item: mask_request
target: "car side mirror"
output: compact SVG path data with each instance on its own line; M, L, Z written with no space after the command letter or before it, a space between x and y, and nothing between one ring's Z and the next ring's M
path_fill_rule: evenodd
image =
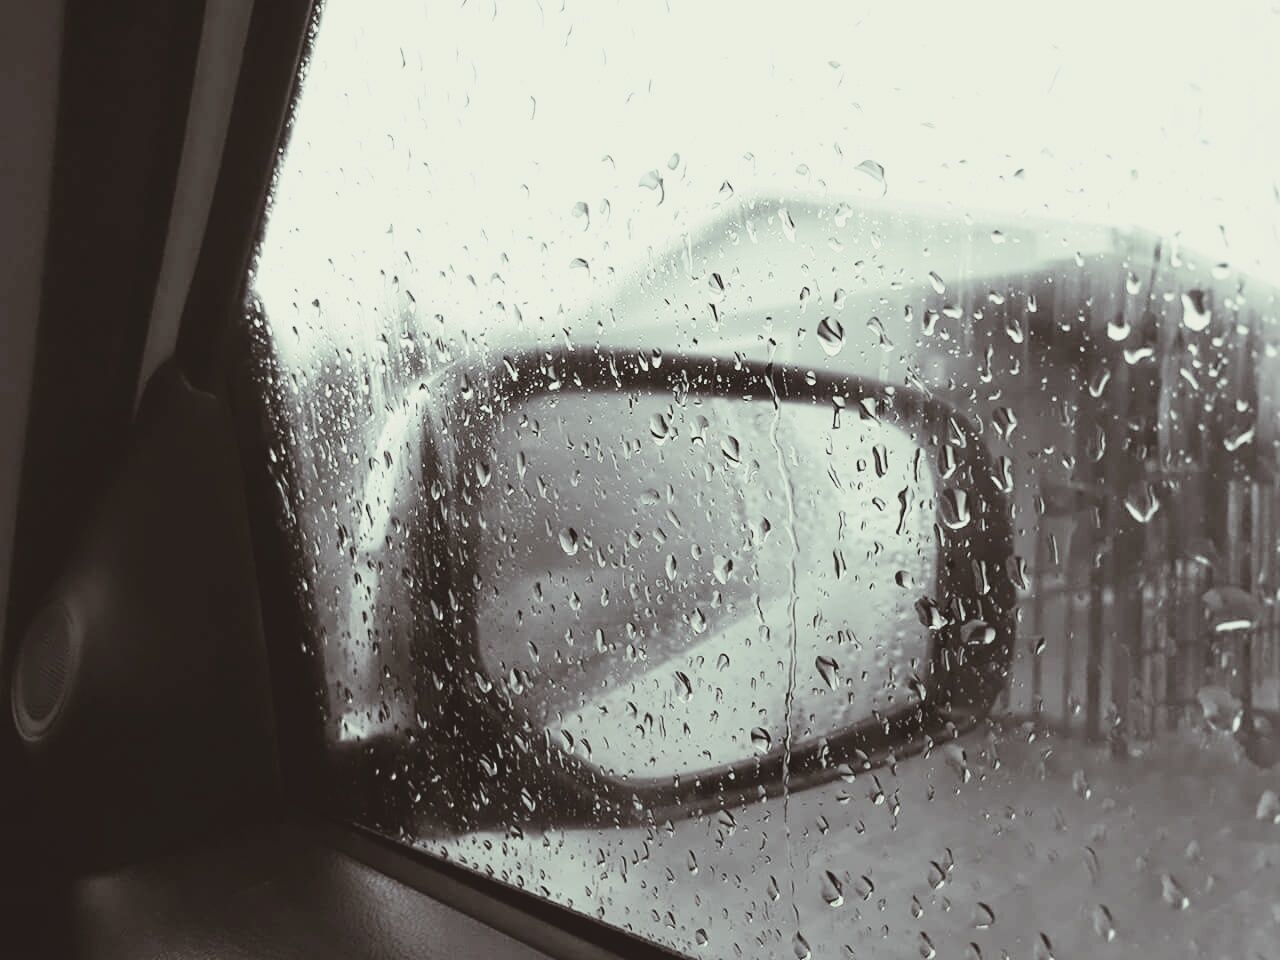
M421 724L470 724L474 754L456 759L492 802L494 823L553 815L556 822L687 816L859 771L951 737L987 713L1006 681L1014 631L1010 513L977 424L943 402L914 389L787 367L713 357L663 356L590 349L524 353L448 375L458 382L432 384L431 394L453 398L430 418L428 444L441 468L433 483L440 502L416 537L420 569L436 571L419 617L444 651L422 669L441 682L418 683Z

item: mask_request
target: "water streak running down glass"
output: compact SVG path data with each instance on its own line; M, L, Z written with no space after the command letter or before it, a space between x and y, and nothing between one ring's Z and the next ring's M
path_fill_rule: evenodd
M1280 934L1280 489L1276 484L1280 331L1280 77L1273 65L1280 13L1260 3L1181 11L1152 3L895 7L818 3L748 13L738 4L384 4L328 0L303 80L251 284L248 330L304 618L303 663L325 749L319 804L333 814L693 957L1273 956Z

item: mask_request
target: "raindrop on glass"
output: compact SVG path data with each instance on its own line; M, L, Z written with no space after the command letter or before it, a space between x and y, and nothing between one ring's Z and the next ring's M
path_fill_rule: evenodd
M1203 291L1196 289L1183 294L1181 298L1183 309L1183 325L1193 332L1201 332L1207 329L1211 321L1211 312L1206 304Z
M1092 910L1092 923L1093 929L1097 936L1105 942L1113 942L1117 936L1111 912L1105 905L1099 904Z
M1175 909L1184 910L1190 906L1190 900L1178 882L1172 875L1166 873L1161 876L1161 894L1164 902Z
M650 433L655 442L660 445L666 441L672 434L672 427L669 419L664 413L656 413L651 417L649 427Z
M827 687L834 690L837 685L838 679L837 675L838 671L838 664L834 659L828 656L821 655L816 658L815 666Z
M885 168L878 162L871 159L865 159L854 168L858 171L866 175L882 186L882 192L887 189L887 185L885 177Z
M681 671L674 671L675 683L677 696L686 701L692 698L693 692L691 681L687 674Z
M822 898L829 907L836 908L844 905L843 887L838 877L830 871L824 871L822 879Z
M566 527L561 530L559 536L559 542L562 550L568 556L572 556L576 555L579 549L579 536L575 529L571 527Z
M939 498L939 511L942 521L949 529L958 530L967 526L971 519L967 495L964 491L953 488L947 488Z
M722 440L721 449L726 461L733 465L738 465L741 461L741 453L740 444L737 438L731 435Z
M817 336L824 352L830 357L836 356L843 349L845 342L845 329L839 320L828 315L820 321L817 327Z
M888 472L888 451L884 444L876 443L873 447L873 457L876 475L882 478L886 476Z

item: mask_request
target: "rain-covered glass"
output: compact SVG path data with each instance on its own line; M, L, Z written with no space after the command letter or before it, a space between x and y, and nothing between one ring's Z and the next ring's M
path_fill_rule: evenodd
M1280 12L1263 4L902 5L819 2L755 11L736 3L328 3L307 65L255 267L247 328L305 632L303 669L325 748L311 779L331 813L694 957L1273 957L1280 938L1280 492L1276 474L1280 421L1280 185Z

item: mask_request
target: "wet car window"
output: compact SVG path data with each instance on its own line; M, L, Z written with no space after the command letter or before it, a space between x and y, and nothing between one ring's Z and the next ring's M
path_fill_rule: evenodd
M1280 931L1280 655L1277 453L1278 90L1272 57L1280 16L1259 4L1183 13L1155 5L1073 4L1045 11L1000 2L917 13L820 2L748 17L738 4L359 4L328 0L302 81L253 273L248 314L280 518L291 544L314 724L323 741L316 801L331 814L694 957L1273 956Z

